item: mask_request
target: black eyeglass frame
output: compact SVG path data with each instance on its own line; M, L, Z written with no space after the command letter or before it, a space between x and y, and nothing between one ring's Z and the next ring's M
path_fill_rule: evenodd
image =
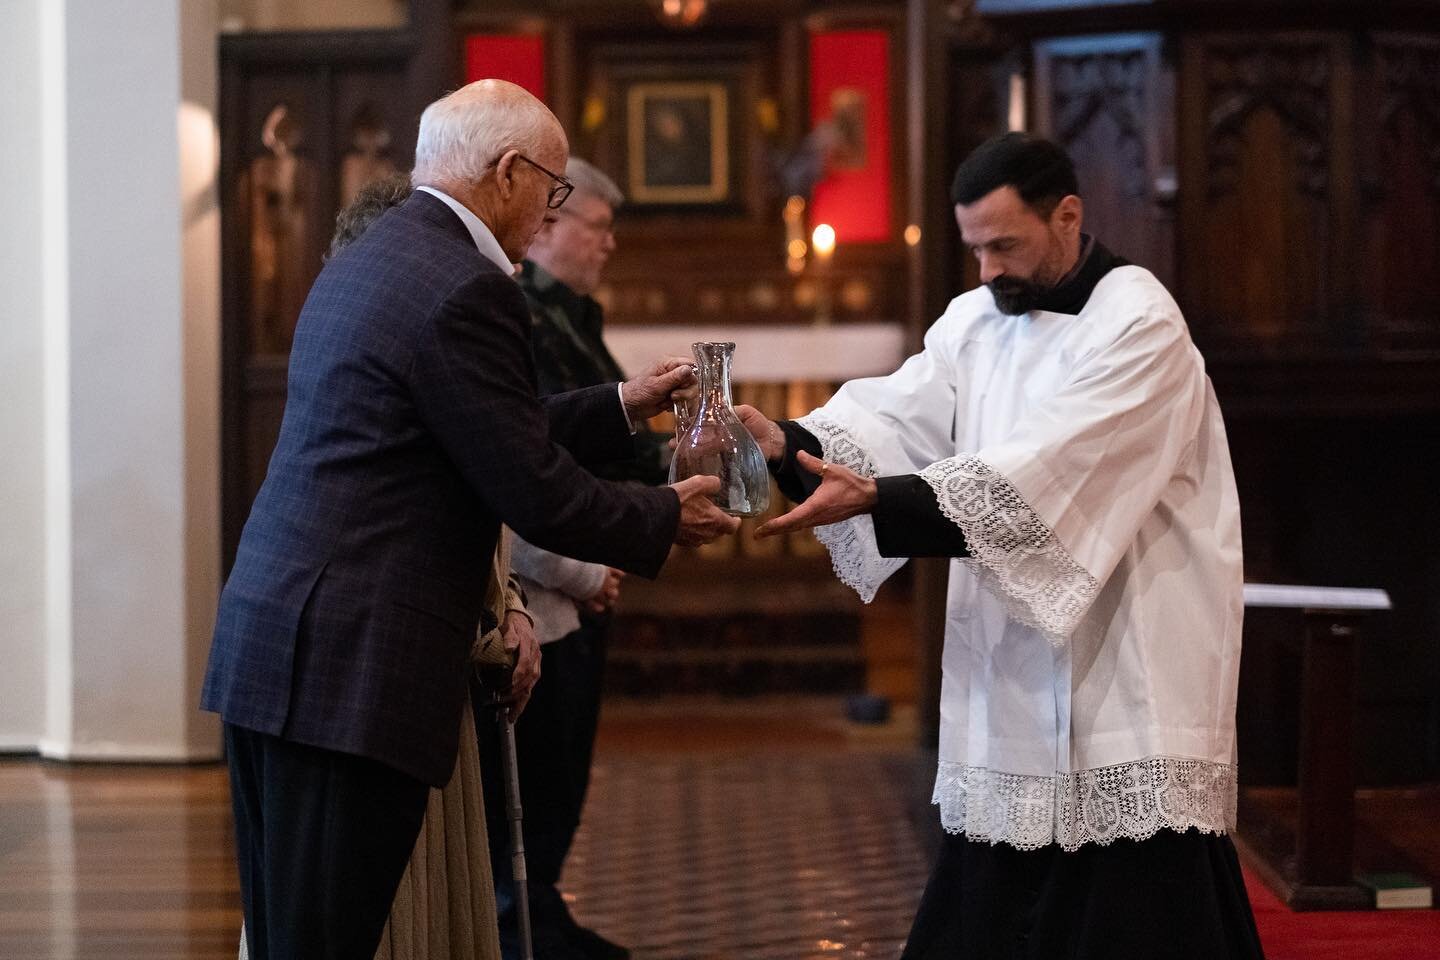
M559 209L565 202L574 190L574 184L566 178L554 173L521 153L517 152L516 158L526 162L551 178L556 183L550 190L547 200L547 209Z

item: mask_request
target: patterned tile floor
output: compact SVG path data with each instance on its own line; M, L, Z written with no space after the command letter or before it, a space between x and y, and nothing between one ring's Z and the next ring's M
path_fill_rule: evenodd
M802 750L747 747L743 753L646 753L607 748L602 741L583 826L569 860L563 886L578 919L633 949L636 960L803 960L807 958L898 958L928 872L925 854L906 812L921 781L918 753L902 746L815 745Z

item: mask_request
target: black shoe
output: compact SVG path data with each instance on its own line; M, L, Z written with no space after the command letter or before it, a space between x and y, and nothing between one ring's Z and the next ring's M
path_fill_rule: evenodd
M568 942L589 960L630 960L631 954L629 950L609 940L592 930L574 923L567 932Z

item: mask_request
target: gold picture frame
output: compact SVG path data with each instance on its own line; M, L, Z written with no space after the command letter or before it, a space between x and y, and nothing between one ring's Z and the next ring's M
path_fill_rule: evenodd
M640 204L713 204L731 202L729 90L724 82L700 81L645 81L629 86L626 99L629 202Z

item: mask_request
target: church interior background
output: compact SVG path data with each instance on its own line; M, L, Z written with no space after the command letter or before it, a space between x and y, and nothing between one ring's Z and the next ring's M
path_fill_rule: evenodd
M217 725L195 709L216 597L280 425L290 335L339 211L367 181L408 168L422 106L471 78L509 78L544 99L565 126L573 151L608 172L627 193L600 299L612 349L626 367L703 339L736 341L736 399L794 417L823 402L841 381L893 370L953 296L979 282L959 243L947 195L950 172L971 147L1006 128L1040 132L1073 153L1085 195L1087 229L1175 291L1223 406L1241 493L1247 583L1317 587L1300 598L1254 590L1247 613L1240 711L1242 852L1266 949L1272 957L1440 957L1435 911L1374 911L1354 875L1400 870L1440 879L1440 520L1431 465L1440 460L1440 11L1431 0L1253 2L1069 0L174 0L5 0L0 3L0 170L9 189L0 236L5 465L0 484L0 957L233 957L239 910ZM897 957L937 839L929 805L946 564L915 561L867 607L833 579L827 554L808 533L759 542L742 536L692 551L654 583L627 580L613 638L593 794L564 886L578 916L603 922L649 958ZM706 840L740 837L731 857Z

